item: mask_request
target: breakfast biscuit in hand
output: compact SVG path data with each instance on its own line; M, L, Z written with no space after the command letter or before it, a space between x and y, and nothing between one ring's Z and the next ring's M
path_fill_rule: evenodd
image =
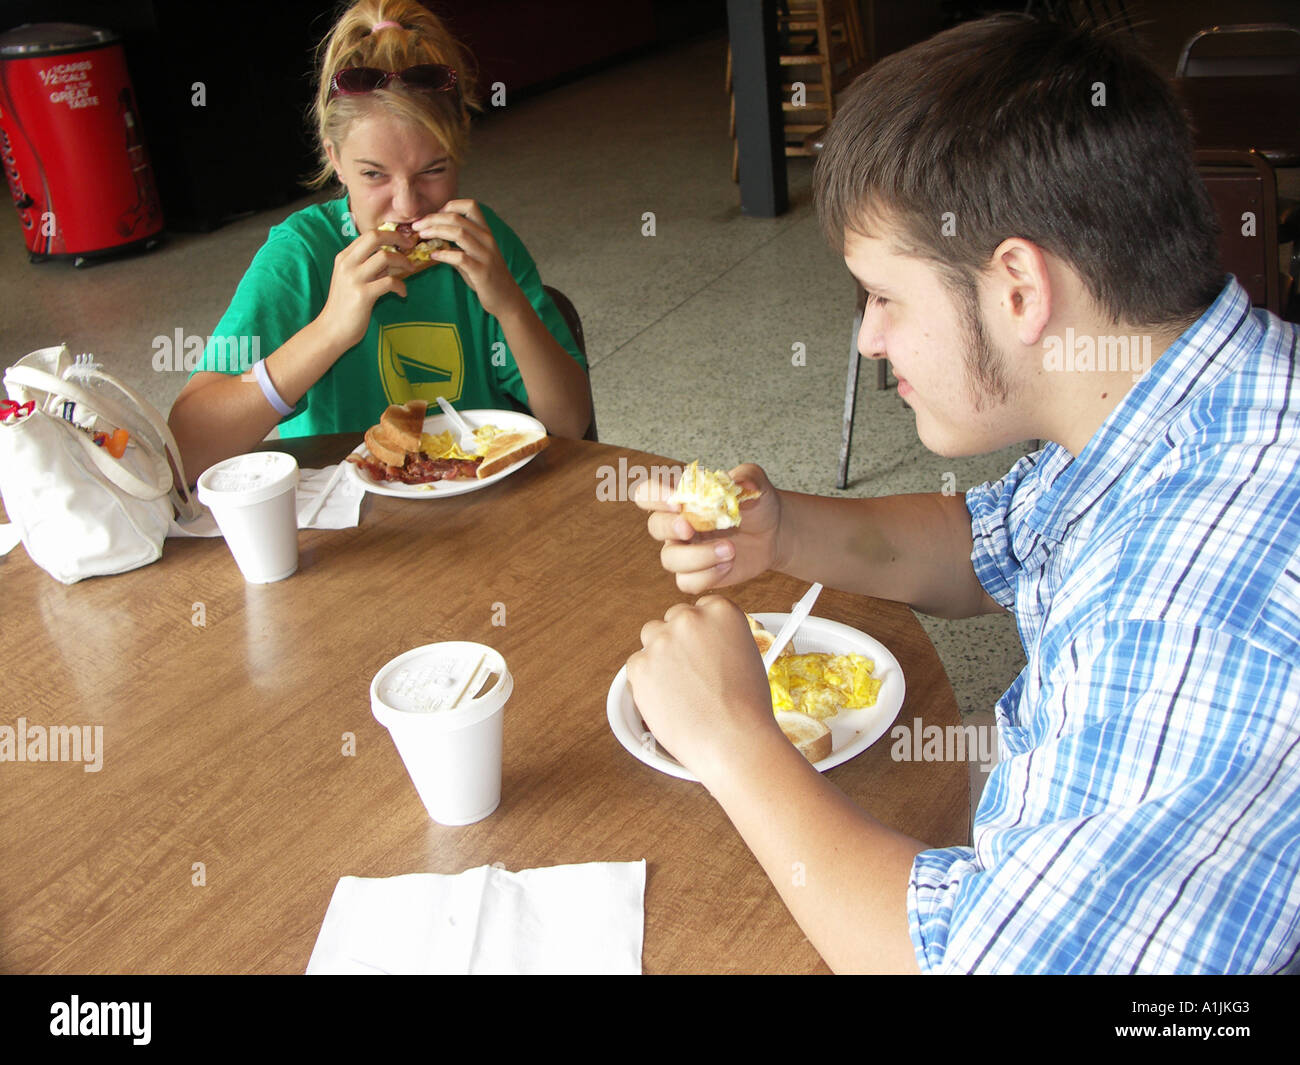
M693 461L684 472L668 502L680 505L683 516L695 531L711 531L739 527L741 520L739 504L759 497L762 493L752 490L746 490L737 485L725 471L700 470L698 461Z

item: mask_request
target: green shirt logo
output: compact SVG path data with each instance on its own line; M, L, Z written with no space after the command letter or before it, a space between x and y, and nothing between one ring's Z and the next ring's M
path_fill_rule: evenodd
M455 324L418 322L381 326L379 330L378 360L381 380L389 403L404 403L411 399L424 399L433 408L439 395L453 403L461 397L464 385L465 363L459 332Z

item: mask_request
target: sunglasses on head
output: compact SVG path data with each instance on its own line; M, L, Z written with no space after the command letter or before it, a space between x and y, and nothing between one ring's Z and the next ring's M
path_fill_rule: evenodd
M340 95L353 95L369 93L382 89L395 79L410 88L431 91L449 91L455 88L458 81L456 71L448 66L440 64L420 64L398 71L386 71L371 67L351 67L340 70L331 79L330 98Z

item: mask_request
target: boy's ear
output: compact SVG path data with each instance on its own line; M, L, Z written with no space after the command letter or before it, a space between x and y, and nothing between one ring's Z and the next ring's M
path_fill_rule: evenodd
M1044 252L1039 246L1023 238L1007 238L995 249L985 273L996 306L1001 307L1006 327L1026 346L1036 346L1052 317L1053 305L1052 280Z

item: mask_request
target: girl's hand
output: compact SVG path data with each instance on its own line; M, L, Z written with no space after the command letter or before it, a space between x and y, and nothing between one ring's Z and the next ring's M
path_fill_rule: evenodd
M453 242L459 247L432 253L434 258L455 268L478 297L485 310L499 319L512 308L527 301L511 273L478 204L468 199L448 200L441 210L414 222L413 227L420 240L439 238Z
M341 346L340 353L358 344L366 333L374 304L383 295L393 291L404 298L407 293L405 284L399 277L391 276L393 271L400 273L409 271L409 264L403 254L382 250L382 245L404 246L414 242L398 233L379 233L373 230L364 233L336 255L327 300L317 320Z

